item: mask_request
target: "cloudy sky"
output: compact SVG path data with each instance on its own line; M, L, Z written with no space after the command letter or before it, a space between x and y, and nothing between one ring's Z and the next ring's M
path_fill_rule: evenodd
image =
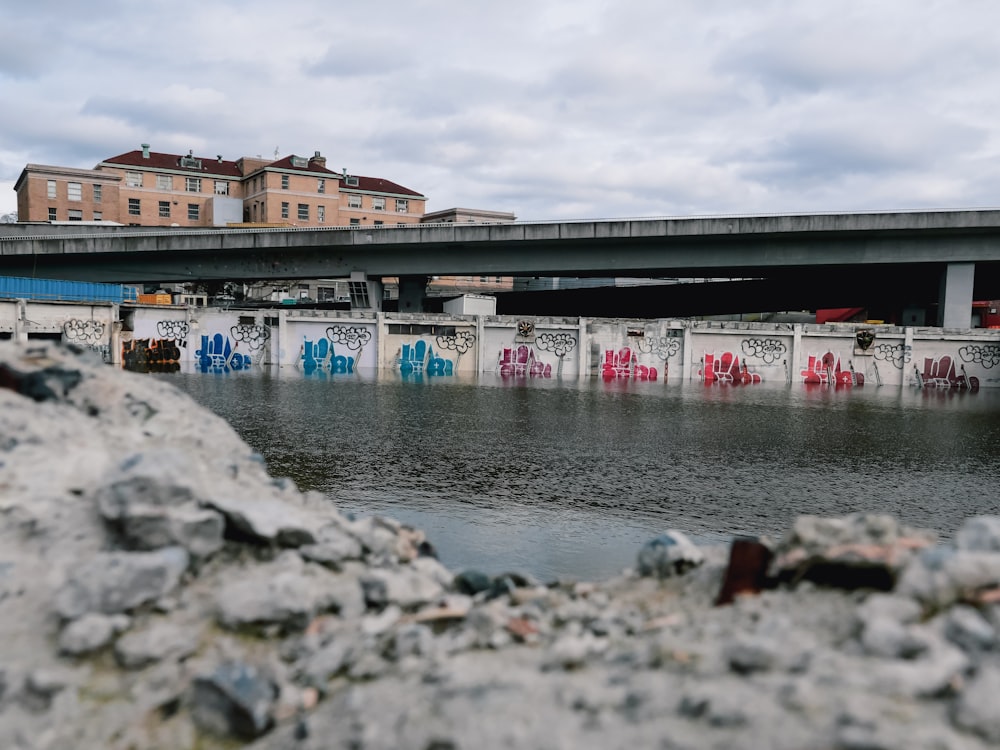
M329 0L20 0L6 5L0 20L0 214L17 209L13 185L26 162L89 168L104 158L151 144L154 151L235 158L323 152L330 168L390 179L429 196L427 211L457 206L512 211L521 219L594 218L705 214L999 206L1000 189L1000 4L994 0L517 0L386 0L348 3Z

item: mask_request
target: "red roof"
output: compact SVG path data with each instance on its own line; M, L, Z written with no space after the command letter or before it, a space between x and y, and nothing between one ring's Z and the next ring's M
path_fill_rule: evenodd
M390 181L380 178L368 177L353 175L348 175L358 181L357 185L348 185L345 178L341 178L341 191L348 191L353 190L403 195L418 197L425 197L419 193Z
M142 150L135 150L105 159L97 166L108 165L123 167L142 167L157 170L169 170L201 175L215 175L245 179L237 161L221 160L217 157L211 158L161 153L150 151L145 158ZM253 172L257 172L263 169L284 169L302 172L308 172L340 179L340 189L348 191L354 190L424 198L422 194L393 182L380 178L350 175L350 177L357 180L358 185L348 185L344 178L315 161L311 161L306 157L297 157L290 155L278 160L267 163ZM306 159L306 166L296 166L292 164L293 158ZM200 162L200 167L187 163L188 159Z
M148 158L144 157L140 149L106 159L97 166L105 164L117 166L125 166L144 167L159 170L172 170L202 175L207 174L231 177L242 178L242 174L235 161L221 160L217 157L211 158L149 152ZM182 160L192 159L200 162L200 166L183 164Z
M308 161L307 157L297 157L294 155L290 155L279 160L266 164L263 168L268 169L272 168L311 172L334 176L338 174L334 172L314 161ZM292 163L293 158L302 159L307 161L306 166L297 166Z

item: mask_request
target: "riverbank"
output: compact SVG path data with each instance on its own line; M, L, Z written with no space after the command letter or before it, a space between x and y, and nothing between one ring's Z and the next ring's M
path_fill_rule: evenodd
M1000 741L1000 722L993 708L1000 681L1000 518L969 519L949 545L936 544L933 532L904 528L891 517L800 518L781 539L723 547L688 548L678 534L636 549L636 568L604 581L537 582L522 576L446 570L433 556L433 539L389 519L345 517L319 493L300 494L290 481L270 477L263 463L224 422L160 380L119 371L59 347L0 344L0 747L41 748L444 748L984 748Z

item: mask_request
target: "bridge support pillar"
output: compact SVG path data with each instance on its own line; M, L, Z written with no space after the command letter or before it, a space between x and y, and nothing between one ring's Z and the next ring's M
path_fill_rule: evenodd
M399 285L398 312L416 313L424 312L423 303L426 291L428 276L400 276L398 281Z
M938 325L947 328L970 328L972 319L973 288L974 284L975 263L948 263L942 278L939 300Z

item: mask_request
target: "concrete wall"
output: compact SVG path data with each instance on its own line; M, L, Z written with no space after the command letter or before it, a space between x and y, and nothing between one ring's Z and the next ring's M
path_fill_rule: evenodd
M106 362L118 364L117 353L120 349L120 335L119 306L112 303L82 303L49 301L37 302L20 299L0 300L0 339L27 341L43 339L58 340L92 350Z
M347 374L384 368L405 374L444 377L489 373L529 379L597 377L640 381L675 382L679 380L751 386L760 383L851 386L873 385L971 389L1000 386L1000 330L889 326L885 325L764 323L418 314L285 309L247 310L172 306L129 306L0 300L0 339L56 338L93 349L106 360L133 369L179 369L183 366L214 372L233 372L270 364L332 374Z

